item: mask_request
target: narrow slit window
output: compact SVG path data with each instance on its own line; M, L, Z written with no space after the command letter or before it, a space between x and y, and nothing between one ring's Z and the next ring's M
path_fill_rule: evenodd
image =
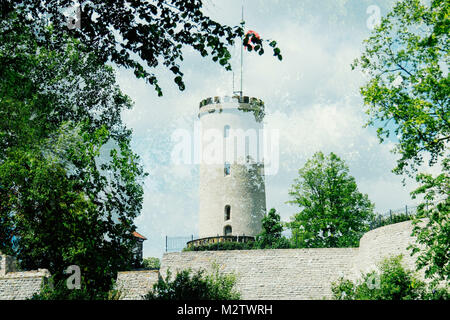
M232 227L230 225L226 225L228 226L225 226L224 230L224 234L225 236L229 236L232 235Z
M227 176L231 174L231 167L229 163L225 163L224 168L224 175Z
M230 205L226 205L225 208L224 220L227 221L231 219L231 209Z
M225 125L224 128L224 138L230 137L229 136L230 127L229 125Z

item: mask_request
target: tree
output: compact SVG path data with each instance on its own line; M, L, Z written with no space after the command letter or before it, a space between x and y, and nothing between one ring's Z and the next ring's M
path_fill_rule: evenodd
M373 271L363 274L360 280L355 283L349 280L342 278L332 284L333 298L337 300L416 300L420 299L425 300L429 300L448 299L450 292L445 288L429 287L415 275L413 271L405 269L402 263L402 255L384 259L379 266L379 271Z
M231 275L221 275L216 265L212 274L206 274L205 270L200 270L194 273L191 269L183 270L176 274L175 279L171 280L172 274L168 271L165 279L159 278L158 282L153 285L153 290L143 297L147 300L240 300L240 293L234 289L236 281L235 276Z
M133 250L135 242L132 233L135 229L133 220L141 212L143 195L142 180L145 175L139 162L139 158L130 148L131 132L121 122L120 113L123 109L132 107L130 99L119 91L112 68L105 66L78 41L70 38L55 39L51 26L41 33L49 40L47 46L39 45L33 30L21 22L19 17L13 15L0 22L0 149L0 251L16 256L23 269L48 268L58 284L69 276L63 272L71 265L78 265L81 271L82 287L90 292L92 298L109 290L118 270L129 269L133 261ZM53 50L52 45L57 42L61 50ZM15 246L11 243L15 236Z
M182 47L189 46L204 57L211 55L213 61L217 62L228 70L231 70L230 60L231 55L227 47L233 45L237 38L242 38L243 43L249 51L257 51L261 56L264 52L263 44L267 41L273 49L274 55L281 60L282 56L274 41L265 40L249 35L244 36L243 25L234 27L222 25L206 16L202 13L203 4L201 0L176 0L130 1L121 0L107 1L96 0L90 1L79 1L79 15L81 19L78 27L68 27L69 19L64 14L67 8L73 7L73 0L53 0L35 1L29 0L13 1L7 0L1 2L2 20L15 10L30 27L43 19L53 25L58 38L67 33L82 42L85 50L91 51L105 63L109 61L123 67L132 69L137 78L143 78L155 88L159 95L163 95L155 74L150 71L161 63L175 75L174 80L180 90L184 90L183 74L179 65L183 58ZM34 32L41 32L37 27Z
M288 240L282 236L283 226L281 222L280 223L281 218L274 208L272 208L267 215L263 217L262 222L262 231L256 238L256 246L261 249L278 248L289 248L290 246Z
M142 264L144 268L149 269L159 269L160 267L160 259L159 259L155 257L148 257L143 259L143 263Z
M445 0L432 0L429 5L419 0L401 0L394 7L374 30L369 39L365 40L365 48L361 57L354 62L351 68L360 68L370 79L361 89L367 113L370 117L367 125L378 126L377 130L381 143L393 132L397 135L398 142L394 150L401 156L394 171L398 173L404 173L409 163L413 167L421 164L425 153L430 156L429 165L433 164L448 151L448 142L450 138L450 110L449 106L450 88L450 78L446 69L449 63L449 43L450 26L449 22L450 4Z
M430 279L436 284L440 281L445 281L446 285L450 285L450 222L449 218L450 206L449 189L450 191L450 159L443 160L443 172L436 177L429 174L418 174L417 181L421 183L420 187L412 193L414 198L418 195L424 195L425 202L418 206L418 214L423 217L427 217L428 221L423 221L419 219L414 221L413 235L417 237L417 244L410 246L413 249L412 254L417 254L417 268L425 270L425 276ZM427 205L429 203L434 205Z
M292 231L292 238L296 247L357 247L361 236L368 231L368 223L373 217L373 204L369 201L368 196L359 192L354 178L349 175L349 169L342 160L331 152L326 158L322 152L317 152L299 171L299 178L295 179L289 194L293 199L287 203L300 206L301 211L294 216L288 226Z
M420 206L420 215L429 218L424 227L417 223L414 232L422 246L422 251L415 247L413 253L420 253L418 257L418 268L425 268L427 277L436 277L440 279L448 279L449 271L448 261L450 244L449 229L449 186L450 172L449 168L450 112L449 104L450 80L448 72L450 22L449 24L450 4L447 0L432 0L428 2L417 0L402 0L397 3L365 42L366 47L362 55L353 65L368 75L369 80L361 89L369 119L367 125L378 126L378 135L382 143L394 131L398 139L394 151L402 156L393 171L398 174L406 173L411 176L416 175L416 180L422 185L412 193L413 198L423 194L427 201ZM428 165L433 166L441 160L442 172L434 177L428 174L417 174L418 166L423 164L425 156L429 157Z

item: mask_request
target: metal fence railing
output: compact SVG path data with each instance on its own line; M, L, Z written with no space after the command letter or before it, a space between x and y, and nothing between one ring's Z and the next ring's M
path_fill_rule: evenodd
M381 215L388 217L395 215L403 214L408 215L414 215L418 212L417 211L418 206L410 206L406 205L402 208L387 211Z
M377 214L373 220L369 224L370 230L371 230L387 225L405 221L413 219L417 213L418 206L411 206L405 205L404 207L392 210L392 209L380 214ZM179 252L186 248L188 242L199 239L198 235L193 235L187 236L165 237L165 252ZM288 230L284 230L283 235L288 237L292 235Z
M418 206L410 206L406 205L402 208L393 210L391 209L381 214L377 214L374 220L370 222L370 229L372 230L382 226L405 221L410 220L417 214L417 210Z
M186 246L187 242L192 241L198 239L198 236L194 235L190 235L192 236L180 236L172 237L166 236L165 239L165 252L179 252L183 250Z

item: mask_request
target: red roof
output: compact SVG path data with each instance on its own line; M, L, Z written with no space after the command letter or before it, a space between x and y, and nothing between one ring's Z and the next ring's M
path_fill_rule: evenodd
M142 240L146 240L148 239L137 232L135 232L137 231L133 232L133 236L137 238L144 239Z

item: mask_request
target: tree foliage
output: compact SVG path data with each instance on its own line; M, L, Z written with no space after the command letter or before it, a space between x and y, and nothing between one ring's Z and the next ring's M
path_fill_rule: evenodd
M51 277L42 282L40 291L34 294L29 300L48 300L46 301L59 300L57 301L65 300L119 300L121 296L121 292L116 289L112 289L106 292L97 292L93 296L92 290L88 289L85 285L78 289L69 289L67 286L66 281L62 280L57 281L54 277Z
M262 222L262 232L256 237L256 241L255 246L261 249L271 249L290 248L290 243L286 238L282 236L283 227L280 216L273 207L267 215L263 217Z
M397 2L392 11L387 14L366 42L366 47L362 55L353 66L360 68L370 79L361 89L370 119L368 125L378 126L378 135L381 141L389 137L392 131L398 135L394 151L401 156L394 171L396 174L406 173L411 176L415 175L420 187L412 193L413 198L424 195L426 202L419 207L419 214L430 219L425 225L415 224L414 234L423 248L413 247L415 253L419 253L417 263L419 268L424 268L427 277L448 281L449 269L449 194L449 155L450 127L449 88L450 80L448 70L449 61L450 3L446 0L432 0L427 2L418 0L403 0ZM429 156L428 166L432 166L441 161L442 172L436 176L428 174L417 174L418 168L424 161Z
M155 257L148 257L143 259L142 266L147 269L159 269L161 264L160 259Z
M191 269L183 270L177 273L172 281L172 273L168 271L165 279L161 278L154 285L153 290L143 297L147 300L240 300L240 293L234 289L236 280L234 275L221 275L217 266L214 266L214 271L210 274L206 273L205 270L200 270L194 273Z
M450 5L448 0L431 0L429 5L419 0L403 0L397 2L393 10L384 17L379 25L365 42L365 48L361 57L354 62L353 67L359 67L368 77L368 81L361 89L369 118L368 125L379 127L377 131L381 142L394 132L398 141L394 150L401 156L394 171L398 173L406 172L408 164L413 168L422 163L424 154L430 155L429 165L433 164L448 151L448 143L450 139L450 110L449 106L450 88L450 80L448 72L449 57Z
M376 270L363 274L360 280L355 283L347 279L340 279L332 285L333 298L337 300L430 300L449 299L450 293L446 288L429 287L415 275L413 271L405 269L402 263L402 255L383 260L379 267L379 271Z
M118 269L127 270L133 261L132 249L135 243L132 233L135 229L133 220L141 211L143 194L142 181L144 174L137 155L130 148L131 132L121 123L120 112L132 106L130 99L119 91L112 69L104 65L79 42L68 37L57 38L52 27L45 27L41 33L47 41L45 46L40 45L35 32L20 20L20 16L12 15L0 22L0 149L0 252L15 255L23 269L47 268L58 281L65 279L64 270L71 265L79 265L86 290L99 291L108 291Z
M231 71L229 46L235 44L236 39L241 39L248 50L263 54L265 41L273 48L274 56L282 59L280 49L276 47L277 42L244 35L243 25L232 27L218 23L203 13L203 0L172 0L130 1L122 0L106 1L100 0L80 1L80 28L68 28L68 18L64 13L73 6L72 0L52 0L36 1L30 0L12 1L6 0L1 2L2 19L13 11L19 12L21 19L31 26L44 19L52 24L58 36L67 33L85 44L85 49L91 51L104 62L110 61L120 66L133 69L136 78L143 78L154 86L159 95L163 94L157 78L152 69L161 64L173 73L175 82L182 91L185 87L180 64L183 59L183 47L189 47L198 52L202 57L211 56L212 60Z
M422 185L413 192L413 197L423 195L426 202L431 204L422 203L418 208L418 214L429 219L426 220L417 219L414 223L413 235L417 237L417 244L410 246L413 250L413 254L417 254L417 265L419 269L424 269L426 277L434 280L435 284L442 280L450 286L450 223L449 219L450 207L450 159L443 160L443 172L434 178L431 174L418 174L417 181Z
M373 205L365 194L359 192L354 178L349 175L349 169L342 160L333 153L326 156L321 152L317 152L299 171L299 177L295 180L289 193L293 199L287 203L299 206L301 211L294 216L288 226L292 231L292 238L296 247L357 247L361 236L368 231L368 224L373 215Z
M413 214L407 213L402 213L398 214L394 214L390 216L387 216L379 214L375 215L370 223L370 229L375 229L384 226L398 223L406 221L410 221L413 220L419 216L415 213Z
M203 245L188 247L184 248L183 251L208 251L231 250L246 250L269 249L282 249L291 247L289 240L282 235L283 227L280 216L273 207L262 219L262 232L256 236L254 241L252 240L245 242L232 242L230 241L220 242Z
M183 248L183 252L196 251L213 251L234 250L249 250L258 249L258 247L255 241L241 242L236 242L226 241L224 242L220 242L202 245L187 247Z

